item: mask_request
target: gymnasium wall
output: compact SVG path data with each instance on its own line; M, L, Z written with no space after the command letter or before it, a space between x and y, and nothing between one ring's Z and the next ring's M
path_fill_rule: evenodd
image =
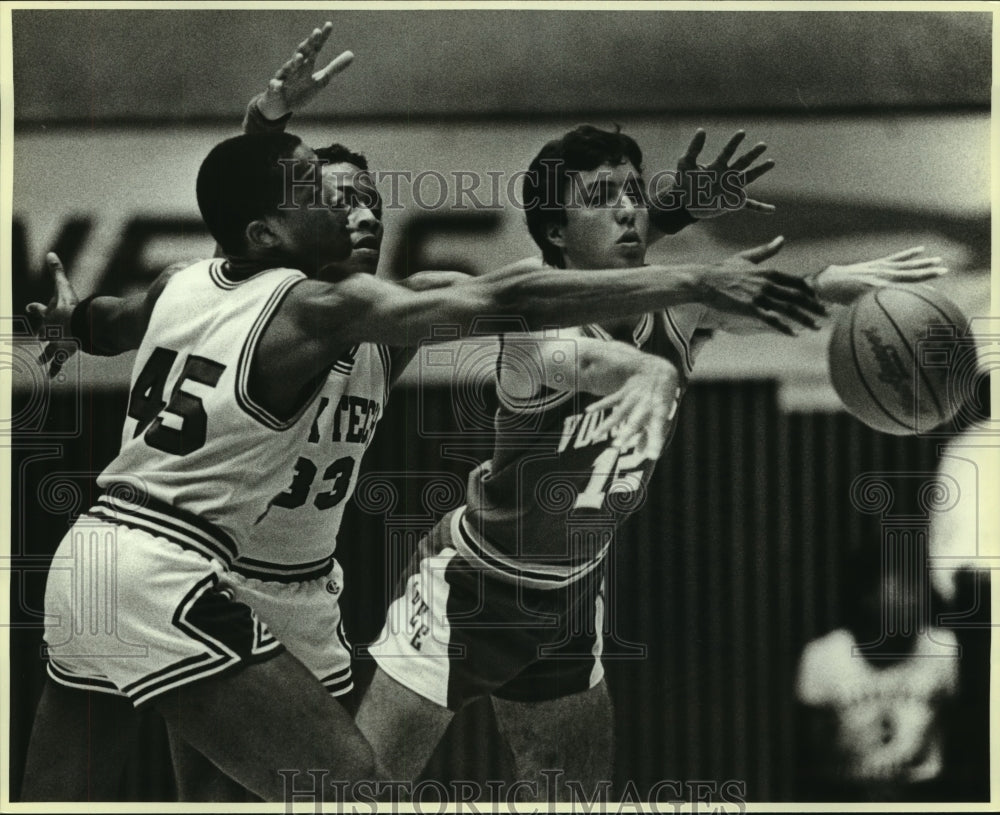
M988 313L989 203L989 116L981 111L949 114L898 113L881 116L655 116L556 118L544 121L357 124L305 122L300 135L317 145L336 139L366 152L374 168L383 174L381 192L386 201L383 274L399 277L424 268L460 268L477 274L537 252L524 226L518 177L544 142L582 119L609 125L616 120L645 147L648 172L671 168L698 126L711 134L706 155L713 155L735 129L747 128L750 140L766 140L777 167L754 186L756 196L779 207L771 217L744 212L688 228L650 251L651 261L680 262L722 257L782 234L788 243L777 259L783 268L805 274L833 262L855 261L920 244L944 258L953 273L938 285L973 316ZM13 283L15 314L29 301L46 297L42 260L50 248L60 252L80 293L125 293L143 286L171 261L210 255L214 248L198 218L193 181L201 158L215 142L239 130L239 114L228 125L113 127L48 126L27 128L15 134L13 248ZM790 341L774 336L753 343L723 338L708 349L697 375L714 378L777 377L792 405L833 406L823 362L827 334ZM80 376L87 383L119 385L127 381L130 358L113 361L83 358ZM460 193L460 183L479 185L473 194Z

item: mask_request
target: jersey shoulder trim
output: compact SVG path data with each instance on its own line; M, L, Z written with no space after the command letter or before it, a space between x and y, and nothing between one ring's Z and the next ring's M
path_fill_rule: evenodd
M664 309L662 313L668 336L677 349L680 353L687 373L690 374L693 370L694 356L692 350L690 339L680 328L676 319L669 309Z
M291 288L306 278L300 272L295 272L279 283L268 298L254 322L241 350L237 367L235 386L235 397L238 405L243 411L264 426L273 430L286 430L296 424L309 407L325 381L325 377L321 377L313 394L292 417L286 420L280 419L255 402L249 394L249 382L251 362L264 332Z
M383 407L388 400L392 379L392 359L390 350L387 346L379 344L377 348L382 365L384 376L384 388Z

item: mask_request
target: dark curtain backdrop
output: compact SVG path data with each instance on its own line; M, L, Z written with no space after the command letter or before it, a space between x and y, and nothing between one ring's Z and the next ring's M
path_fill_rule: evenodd
M874 433L843 414L781 415L771 383L713 383L695 385L685 401L677 434L655 474L645 505L622 529L611 568L606 672L616 708L616 788L620 795L630 779L641 795L659 780L742 781L750 800L794 800L795 728L793 696L794 668L804 643L838 624L838 596L845 579L843 562L854 547L877 547L886 528L922 534L923 524L913 484L934 474L941 439L898 438ZM451 392L441 389L395 391L366 462L358 498L346 516L337 551L348 577L344 601L352 641L363 644L378 632L394 570L435 516L460 502L469 460L488 455L488 429L449 436L459 421ZM47 563L69 520L93 500L93 477L116 451L126 394L107 390L33 406L16 397L13 414L23 418L35 410L39 432L24 433L14 442L12 536L16 568L12 574L12 724L9 768L16 800L30 724L43 679L40 614ZM474 780L509 777L509 764L497 739L483 736L495 727L489 705L475 703L457 717L427 775ZM122 792L125 799L168 800L173 792L162 724L149 717ZM874 513L858 511L849 499L853 480L864 472L897 473L892 505ZM373 663L360 656L355 667L361 688L370 677Z

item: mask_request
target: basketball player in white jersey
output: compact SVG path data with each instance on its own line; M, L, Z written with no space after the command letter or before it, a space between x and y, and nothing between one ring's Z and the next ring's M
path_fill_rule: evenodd
M904 567L882 563L877 544L873 554L857 553L851 562L848 605L842 610L844 625L808 642L800 658L796 686L803 739L799 767L802 801L900 802L953 800L945 791L945 732L955 717L961 650L954 631L933 624L926 560Z
M696 354L712 329L767 330L770 326L731 319L702 304L690 303L562 331L504 337L497 369L499 402L494 457L470 473L467 506L445 516L421 544L400 582L382 634L369 649L379 666L356 719L394 779L413 779L420 773L456 710L474 698L491 696L501 729L510 744L527 797L566 799L565 780L582 782L585 795L611 776L612 716L601 663L605 560L620 520L639 505L658 456L670 437ZM529 230L553 271L642 264L651 232L642 176L642 155L636 142L624 134L583 126L546 145L525 174L524 200L551 203L527 208ZM939 259L919 257L919 248L851 266L826 268L811 282L829 302L848 302L873 286L930 279L944 272ZM643 382L627 351L671 364L661 386L661 411L627 419L642 398ZM587 370L590 359L622 353L615 393L609 396L606 379ZM780 239L743 255L746 266L768 260L781 248ZM552 364L570 342L580 366ZM531 367L541 375L525 377Z

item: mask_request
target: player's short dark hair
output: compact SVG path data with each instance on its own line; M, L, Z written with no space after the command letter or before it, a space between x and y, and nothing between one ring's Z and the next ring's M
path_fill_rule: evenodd
M368 161L364 155L353 151L340 143L334 143L326 147L315 150L317 157L327 164L348 163L367 173L369 169ZM361 195L354 203L370 210L378 220L382 221L382 199L374 189L370 195Z
M617 165L630 162L641 175L642 169L642 153L635 140L620 132L619 126L613 131L599 129L591 125L580 125L560 138L547 143L531 163L523 181L523 198L528 228L533 239L541 249L545 263L561 268L564 264L563 251L550 243L546 235L546 227L551 223L566 224L565 197L567 182L571 174L593 170L604 164Z
M252 222L277 211L284 198L285 190L285 173L279 160L292 158L295 150L302 143L300 137L281 132L243 135L228 139L215 146L201 164L197 180L197 198L200 211L209 231L225 252L236 252L244 248L246 227Z
M326 147L314 149L318 158L327 163L349 163L365 171L369 170L368 162L366 158L363 154L355 152L343 145L338 143L334 143Z

